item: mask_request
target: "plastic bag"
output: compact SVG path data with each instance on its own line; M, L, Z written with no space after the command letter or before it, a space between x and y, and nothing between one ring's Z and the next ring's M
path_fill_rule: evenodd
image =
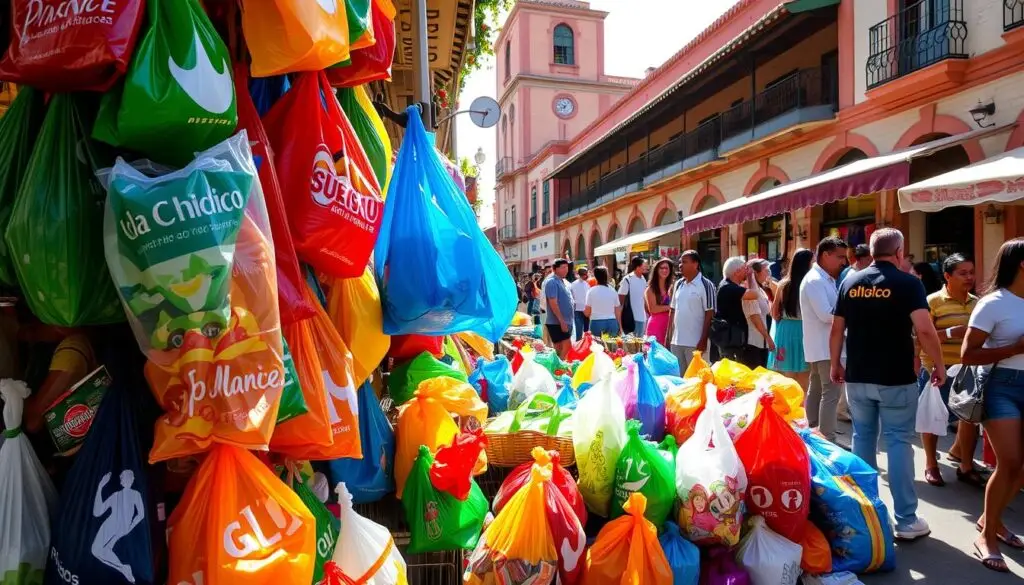
M477 361L477 367L467 380L473 385L480 395L486 399L489 407L489 415L493 416L508 410L508 403L513 383L513 377L508 359L502 355L498 355L491 362L480 356Z
M104 95L93 131L94 138L112 145L140 152L161 163L183 165L191 161L195 152L209 148L229 137L237 126L237 112L229 52L198 0L146 0L148 25L139 40L123 83Z
M851 572L845 571L843 572L835 572L818 576L804 575L801 582L805 585L865 585L857 577L857 575Z
M832 572L832 555L828 541L822 531L809 521L804 532L804 537L800 544L802 549L801 568L806 574L818 575Z
M717 546L706 550L701 562L702 571L699 583L703 585L754 585L746 570L737 565L732 552L729 548Z
M262 118L285 93L292 87L287 75L265 78L251 78L249 81L249 92L260 116Z
M496 345L478 334L470 331L456 333L455 338L469 350L478 356L490 361L496 358L494 351Z
M374 45L376 41L371 19L371 8L372 0L345 0L345 10L347 18L350 48L353 50Z
M649 348L646 358L647 365L653 375L658 376L662 375L677 376L681 375L679 360L669 349L662 345L654 337L648 337L645 341L649 344Z
M74 527L74 530L55 530L51 541L46 584L61 585L69 582L150 585L157 582L152 536L158 512L148 487L143 451L138 439L131 389L117 382L106 392L98 410L93 425L76 457L67 477L53 527Z
M259 77L305 71L318 71L349 58L349 26L344 3L337 0L322 2L294 2L258 0L242 0L242 27L252 59L252 76Z
M506 477L493 499L493 509L496 514L501 512L512 497L530 481L532 467L536 464L541 467L551 466L551 483L560 492L574 512L581 523L585 525L587 521L587 511L576 482L568 471L560 465L560 454L556 450L546 451L540 446L532 448L533 461L522 464L512 470Z
M769 406L774 400L770 394L766 394L762 391L754 391L729 401L721 405L720 410L724 424L730 437L735 444L739 439L752 425L755 419L759 417L758 413L762 411L761 402L767 400Z
M415 395L435 399L451 414L459 417L461 421L460 426L471 430L481 428L487 419L487 408L473 388L466 382L448 377L438 377L422 381L417 388Z
M481 429L476 429L472 431L462 432L454 437L451 444L439 448L433 463L430 467L430 480L435 489L449 493L460 501L465 501L470 494L474 484L471 479L481 457L485 457L484 452L487 441Z
M357 504L375 502L395 489L392 471L395 452L395 434L370 385L366 381L358 391L358 401L360 437L362 459L343 458L330 461L326 465L328 479L332 485L345 481L350 488L353 501Z
M591 332L585 331L581 338L573 343L566 355L567 361L584 361L592 352L591 348L595 342Z
M949 411L941 396L938 386L929 381L919 396L916 418L915 429L917 433L926 433L938 436L946 436L949 418Z
M513 377L507 405L508 410L514 410L534 396L540 394L555 397L558 392L555 380L551 373L544 367L536 362L537 353L533 352L521 352L523 359L523 364L515 373Z
M711 370L711 368L703 358L702 351L694 351L694 355L682 376L684 379L695 378L699 378L706 383L714 383L714 375Z
M336 488L340 509L339 517L341 525L338 542L334 552L333 560L325 565L326 584L337 585L350 585L355 582L365 585L408 585L406 564L394 542L391 532L385 527L361 516L353 510L352 498L342 481Z
M878 473L861 459L808 430L801 430L800 436L807 447L811 464L811 519L828 537L831 550L833 571L851 571L859 574L880 571L891 571L895 566L894 536L887 507L878 496Z
M314 492L309 484L304 481L301 476L292 472L289 476L289 483L296 494L313 517L315 522L316 550L312 583L318 583L323 579L325 563L330 561L335 550L340 529L340 521L327 508Z
M437 399L420 396L416 396L400 408L397 425L395 461L394 471L397 497L401 500L405 483L421 446L426 446L433 452L444 445L450 444L453 438L459 433L459 429L446 409Z
M771 407L787 422L792 423L806 420L806 413L804 408L805 394L799 383L793 379L778 373L758 367L754 372L755 378L755 388L769 392L775 397Z
M725 391L733 390L739 393L748 392L754 389L754 381L757 377L751 369L742 363L732 361L728 359L723 359L710 366L714 377L714 383L720 390Z
M672 585L673 573L657 536L657 528L645 516L646 500L641 493L632 493L623 508L628 515L609 522L599 533L596 540L588 551L582 581L583 585L603 585L615 583L626 585L640 584L647 585Z
M673 574L673 585L697 585L700 574L700 550L692 543L682 537L679 526L675 522L667 521L664 525L664 530L659 539L661 545Z
M234 66L239 130L245 130L248 136L263 193L274 246L277 275L278 301L282 325L313 317L315 311L305 293L305 283L288 226L287 214L275 166L275 157L258 112L248 91L248 73L244 64L239 63Z
M665 436L666 414L665 397L644 361L637 358L634 362L637 374L637 396L636 417L641 423L641 434L656 442L661 440Z
M747 478L744 468L722 423L718 405L710 388L707 406L699 418L693 436L679 447L676 460L684 463L676 466L676 488L682 503L680 507L680 524L689 540L697 544L721 544L732 547L739 541L743 515L742 505L747 485Z
M125 71L134 49L145 6L144 0L78 3L74 9L61 4L45 4L31 0L15 0L6 4L11 20L3 25L11 27L11 42L9 48L5 42L6 53L0 64L0 80L51 91L107 90Z
M622 366L625 368L617 371L612 375L613 383L624 405L627 419L637 419L637 391L638 377L636 364L632 356L627 356L622 359Z
M428 353L422 353L412 360L397 366L392 370L388 378L388 387L389 393L396 405L401 405L410 400L421 382L438 377L446 377L463 382L468 382L468 377L463 373L445 363L438 360Z
M544 394L536 394L513 411L508 411L489 421L484 431L489 434L509 434L525 430L540 433L551 436L572 437L575 418L572 411L568 409L563 410L555 398Z
M382 315L376 282L370 269L365 268L362 277L347 279L334 279L329 288L327 309L339 333L353 353L354 383L361 384L367 380L384 359L390 344L390 338L382 332Z
M611 505L616 465L626 440L624 408L619 397L613 389L611 379L606 377L589 390L580 400L574 418L575 424L573 443L579 476L578 485L589 510L600 516L608 517Z
M604 348L601 344L593 344L591 347L591 353L580 365L574 373L572 379L572 383L575 388L579 388L582 384L586 383L595 384L605 377L614 374L616 369L614 361L607 354Z
M103 262L103 192L93 173L104 161L98 160L100 152L88 138L92 109L90 96L56 94L50 99L48 109L16 195L6 232L6 241L25 300L34 315L47 324L70 327L121 322L124 317Z
M656 444L648 442L641 438L639 423L631 420L626 422L627 440L617 460L611 509L611 518L616 518L624 514L624 506L634 493L643 494L646 503L644 516L656 526L661 526L670 515L676 498L674 465L667 460L659 450Z
M666 416L666 430L674 436L678 444L682 445L693 435L698 419L704 411L707 399L705 384L700 378L686 377L683 385L673 388L665 396Z
M515 285L497 252L487 241L465 196L457 190L443 168L422 124L418 109L414 106L408 110L408 122L384 208L384 217L374 251L375 273L379 281L384 309L384 332L391 334L417 333L439 335L473 331L496 343L505 332L518 304Z
M748 483L746 500L748 512L763 517L768 527L790 541L799 543L803 538L810 508L810 464L806 448L797 433L771 408L772 395L764 395L761 400L764 407L744 434L735 443L736 451L746 471Z
M456 549L470 549L476 546L488 508L487 499L475 481L470 480L471 490L464 502L449 493L435 488L431 482L431 466L435 461L428 446L420 446L417 457L410 472L402 498L402 502L410 532L409 553L416 554Z
M391 68L396 46L396 39L394 21L397 12L391 0L373 0L371 14L375 43L371 46L351 51L348 65L333 67L327 70L332 85L346 87L365 84L370 82L391 79Z
M425 352L439 358L444 355L443 342L444 336L431 336L411 334L412 335L396 335L391 337L392 342L387 355L396 362L404 362L415 358Z
M352 88L342 88L337 91L338 98L342 108L351 123L372 167L379 185L386 186L390 177L391 148L390 141L386 133L381 132L383 126L378 114L373 108L365 86L359 86Z
M796 585L800 572L800 560L802 553L801 546L776 533L768 527L762 517L756 516L751 521L752 526L737 550L737 563L748 572L753 585Z
M8 379L0 380L0 396L3 400L3 418L5 430L0 435L4 440L0 441L0 511L0 583L12 585L35 585L43 582L44 570L50 556L51 514L57 507L57 494L49 476L39 460L28 438L21 430L24 402L30 394L28 387L22 382Z
M192 479L168 521L169 583L228 583L252 580L262 583L312 583L317 545L315 520L301 499L252 454L243 449L225 445L214 445Z
M15 196L21 183L39 133L45 112L44 95L33 88L24 86L19 89L16 97L0 120L0 283L9 287L17 286L17 277L14 266L14 260L3 235L6 231L15 202Z
M276 154L277 169L288 210L288 218L297 253L301 259L327 275L339 278L353 278L362 276L381 228L382 214L381 190L356 135L327 82L322 71L294 75L292 87L263 118L265 129Z

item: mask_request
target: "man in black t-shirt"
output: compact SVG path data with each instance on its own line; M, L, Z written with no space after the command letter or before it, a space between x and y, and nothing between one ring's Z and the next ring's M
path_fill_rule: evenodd
M915 349L913 334L915 330L921 346L935 364L931 380L940 387L946 378L939 340L929 313L924 287L918 279L898 268L903 260L903 235L897 229L884 228L872 233L870 247L874 261L870 266L847 277L841 284L830 337L831 373L834 383L846 383L848 402L854 429L853 452L877 470L876 454L879 423L886 443L890 489L893 497L897 539L911 540L930 534L928 523L917 515L917 498L914 486L913 444L919 391L914 365ZM840 359L845 334L847 363L845 371Z

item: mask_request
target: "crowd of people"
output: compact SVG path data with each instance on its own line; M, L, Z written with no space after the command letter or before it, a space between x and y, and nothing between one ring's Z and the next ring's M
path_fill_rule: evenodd
M702 273L699 253L685 250L677 265L663 258L650 267L644 257L631 258L627 273L613 281L606 267L580 268L570 284L568 260L556 260L547 273L532 276L522 289L530 314L543 314L548 338L561 357L588 330L593 336L628 334L654 337L678 357L683 372L696 351L708 352L712 360L727 358L752 367L764 366L796 379L806 391L807 423L834 442L840 419L853 424L852 452L877 469L878 439L885 441L897 540L913 540L930 535L929 523L918 514L913 446L919 395L934 384L946 402L954 384L983 386L983 429L996 457L995 468L987 478L974 462L980 425L949 418L957 438L946 457L956 465L956 480L984 490L985 511L975 524L979 534L972 552L988 570L1009 572L999 546L1024 549L1024 540L1003 527L1002 514L1024 483L1024 237L1004 242L989 280L979 281L974 263L961 254L948 255L937 269L906 254L903 233L885 227L872 233L869 243L850 248L840 237L822 238L815 250L801 249L792 254L781 280L771 276L776 267L761 259L727 258L718 284ZM926 483L939 488L946 485L939 466L938 436L922 433Z

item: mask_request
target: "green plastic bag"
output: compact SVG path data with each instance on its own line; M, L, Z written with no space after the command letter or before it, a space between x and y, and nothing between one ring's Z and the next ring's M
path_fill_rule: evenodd
M316 524L316 557L312 585L316 585L322 581L324 574L324 563L333 559L332 558L340 530L340 520L334 516L316 496L305 482L293 479L291 482L292 488L313 516Z
M42 93L26 86L21 88L7 112L0 119L0 236L6 230L14 205L16 193L25 171L44 117L45 109L44 97ZM0 283L9 286L17 286L17 278L10 253L4 238L0 237Z
M349 31L349 40L351 45L357 45L357 41L367 32L367 29L372 27L371 14L371 10L372 0L345 0L346 13Z
M411 360L393 368L388 379L389 394L396 405L400 405L412 399L417 388L422 381L441 376L450 377L468 383L468 376L456 368L435 358L428 352L423 352Z
M369 115L360 104L357 97L357 91L366 91L361 87L344 87L337 90L338 99L346 116L349 120L368 158L379 185L387 185L387 169L391 153L387 151Z
M556 352L552 351L545 351L537 354L535 361L549 371L554 377L570 371L570 366L564 361L559 358Z
M414 554L463 549L473 549L478 541L489 505L488 500L474 480L467 500L460 501L447 492L435 489L430 480L430 469L435 459L426 446L420 446L419 454L407 479L402 496L402 502L410 532L409 554Z
M655 443L644 440L639 434L641 425L638 421L630 420L626 422L627 432L627 440L617 461L611 511L611 517L615 518L624 514L623 506L628 500L631 494L637 492L646 496L647 504L644 516L656 526L662 526L671 513L676 498L675 481L675 470Z
M140 37L124 81L104 96L93 134L94 138L110 144L138 151L158 162L183 166L193 159L194 153L211 147L232 135L237 125L237 113L229 52L198 0L147 0L148 25Z
M44 323L67 327L106 324L123 321L125 316L116 295L104 258L103 237L104 192L93 173L107 161L90 140L88 123L94 110L89 94L61 94L53 96L18 190L5 237L26 302L34 314Z
M286 340L282 334L283 363L285 378L276 422L279 424L308 412L308 408L303 396L299 380L292 356Z

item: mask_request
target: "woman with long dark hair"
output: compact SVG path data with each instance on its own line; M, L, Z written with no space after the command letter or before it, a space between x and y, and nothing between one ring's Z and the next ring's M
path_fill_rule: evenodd
M942 282L935 269L932 265L926 262L918 262L913 264L911 272L920 279L925 289L926 295L929 295L942 289Z
M645 335L655 337L660 344L668 346L666 338L669 322L669 314L672 290L675 279L672 263L668 258L661 258L655 265L652 271L649 283L645 293L645 299L649 316Z
M769 369L783 373L798 381L805 391L808 385L809 372L808 365L804 357L802 319L800 313L800 286L813 265L814 253L810 249L801 248L795 252L789 266L788 274L783 278L778 287L778 291L773 300L771 312L773 321L771 334L776 346L776 351L770 355L768 365Z
M984 414L983 427L996 455L996 466L986 486L984 513L976 527L982 533L974 543L974 553L986 568L999 572L1010 572L999 550L999 543L1018 549L1024 549L1024 540L1007 530L1002 522L1002 513L1016 495L1024 461L1024 442L1022 438L1024 411L1024 238L1015 238L1004 243L1000 248L991 286L970 316L967 333L961 348L961 363L965 366L986 366L987 376L984 397ZM986 374L982 374L975 379L982 379Z

